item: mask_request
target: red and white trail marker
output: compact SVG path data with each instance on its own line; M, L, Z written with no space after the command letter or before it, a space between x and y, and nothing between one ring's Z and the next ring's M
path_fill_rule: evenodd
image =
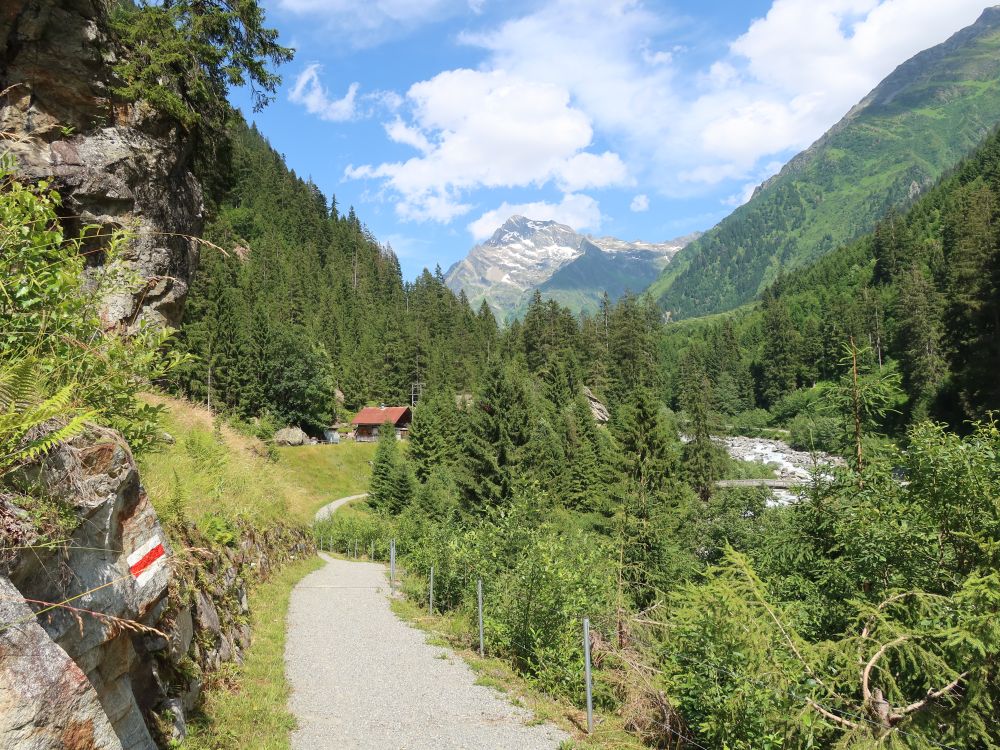
M162 541L158 535L154 536L126 557L130 572L140 586L144 585L162 566L166 559L166 552Z

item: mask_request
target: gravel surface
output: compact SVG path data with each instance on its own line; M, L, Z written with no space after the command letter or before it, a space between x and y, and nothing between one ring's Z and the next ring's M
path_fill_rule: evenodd
M326 519L342 506L352 501L367 497L368 493L361 494L344 497L334 501L324 506L317 511L313 521L317 523Z
M426 644L424 633L400 621L390 610L385 565L334 559L322 555L328 565L306 577L293 591L288 616L288 632L285 657L286 669L292 689L289 707L298 720L298 729L292 733L292 750L432 750L460 748L470 750L528 750L557 748L568 735L549 725L526 726L532 714L509 704L499 692L474 684L475 676L466 663L447 649Z

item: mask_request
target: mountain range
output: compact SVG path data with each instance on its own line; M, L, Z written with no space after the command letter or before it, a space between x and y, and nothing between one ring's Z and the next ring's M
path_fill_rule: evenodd
M979 144L1000 123L1000 7L987 8L978 20L941 44L918 54L898 67L824 135L755 191L751 200L682 250L649 291L674 318L696 316L731 309L751 300L784 271L803 266L871 230L887 213L904 208Z
M535 290L577 312L597 310L604 292L614 301L627 291L640 292L652 283L675 255L697 235L692 235L661 243L629 242L611 237L593 237L576 232L569 226L552 221L541 221L515 215L509 218L489 239L473 248L466 257L452 266L445 275L448 286L455 291L464 290L473 306L477 306L485 299L499 320L507 320L521 313Z

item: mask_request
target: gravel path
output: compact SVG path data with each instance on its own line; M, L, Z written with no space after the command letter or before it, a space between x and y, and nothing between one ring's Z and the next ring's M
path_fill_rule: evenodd
M424 633L400 621L390 610L385 565L336 559L321 555L328 565L306 577L293 591L289 608L285 663L292 690L289 706L299 723L291 738L292 750L536 750L555 750L568 735L549 725L527 726L532 714L510 705L499 692L474 684L475 675L464 661L446 649L426 644Z
M367 497L368 493L362 493L360 494L344 497L334 501L324 506L317 511L313 521L317 523L324 520L330 516L338 509L349 502Z

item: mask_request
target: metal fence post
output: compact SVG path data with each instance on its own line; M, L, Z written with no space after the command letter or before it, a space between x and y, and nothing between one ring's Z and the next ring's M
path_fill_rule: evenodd
M375 559L375 544L374 539L371 543L370 550L371 550L370 555L370 560L374 561Z
M478 616L479 640L479 648L480 656L484 657L484 640L483 617L483 605L482 582L481 577L477 582L477 594Z
M429 615L433 613L433 599L434 577L434 566L432 565L430 569L429 594L429 598L428 611Z
M390 591L394 590L395 572L395 539L392 539L390 543Z
M354 545L354 559L358 559L358 542L359 541L355 540Z
M586 702L587 716L587 728L588 734L592 733L593 729L592 694L591 662L590 647L590 627L589 618L584 618L583 623L583 643L584 649L585 671Z

